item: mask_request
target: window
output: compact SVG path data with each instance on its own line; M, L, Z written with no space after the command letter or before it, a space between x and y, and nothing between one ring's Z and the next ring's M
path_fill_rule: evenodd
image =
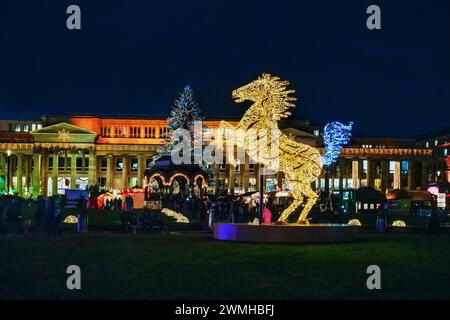
M438 145L438 141L437 138L434 142L434 146L437 146Z
M11 123L9 123L9 131L13 131L13 124Z
M15 124L14 131L19 132L21 131L21 125L19 124Z
M106 178L102 177L98 178L98 185L102 188L104 188L106 185Z
M240 173L240 165L236 165L234 169L235 174L236 173Z
M363 160L362 163L362 170L364 174L367 174L368 162L367 160Z
M429 144L428 140L425 144L425 147L428 148L429 148Z
M25 124L23 127L23 131L25 132L29 132L29 125Z
M107 159L105 158L101 158L100 163L100 169L102 172L106 172L107 170Z
M71 167L71 160L70 158L66 158L62 156L60 157L58 157L58 169L59 171L63 171L65 168L66 166L69 170ZM66 164L65 162L66 160Z
M446 148L444 149L443 150L443 155L445 158L448 154L448 149Z
M395 161L389 161L389 173L394 173L395 171Z
M123 171L123 160L122 158L118 158L116 161L116 171L120 172Z
M314 130L314 134L315 136L319 136L320 135L320 131L318 130Z
M249 171L250 173L254 173L255 169L254 171L255 167L255 164L249 164Z
M401 163L401 172L403 173L407 173L408 171L408 161L404 160Z
M131 161L131 171L135 172L138 171L138 159L136 158L132 158Z
M226 165L224 164L220 164L219 167L219 172L225 172L226 169Z
M36 128L36 124L32 124L32 131L35 131L37 127Z
M42 128L42 124L38 124L37 127L38 130Z

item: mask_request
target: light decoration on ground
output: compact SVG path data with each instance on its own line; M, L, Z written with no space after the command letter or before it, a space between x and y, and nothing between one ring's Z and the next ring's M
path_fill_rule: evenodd
M167 208L164 208L160 211L164 214L169 217L172 217L177 220L175 221L178 223L189 223L189 219L187 217L180 213L178 213L174 211Z
M289 95L296 91L288 89L289 83L269 74L262 74L258 79L233 91L232 95L236 102L253 101L252 106L246 110L244 115L236 127L225 121L221 122L220 129L234 129L246 131L250 128L258 131L256 136L262 136L263 132L267 138L267 149L273 150L278 146L277 171L285 173L286 183L293 183L293 201L282 213L277 222L281 224L287 223L290 215L304 202L304 206L297 222L303 224L308 224L308 215L318 196L310 185L320 176L323 163L321 154L317 148L292 140L278 129L278 120L288 117L291 113L287 110L295 106L293 102L297 99ZM256 163L263 164L265 169L271 169L274 161L272 154L260 154L255 158L254 150L261 139L250 140L247 134L244 145L238 141L233 142L239 147L245 147L250 158Z
M353 122L351 122L347 125L340 122L332 122L326 124L324 128L323 141L324 139L325 150L323 156L323 160L324 166L329 166L335 162L338 158L340 154L341 150L343 146L348 144L350 140L351 136L350 132L352 128Z
M394 227L406 227L406 223L402 220L397 220L393 222L392 225Z
M360 220L356 219L352 219L348 221L348 225L359 226L361 226L361 224Z
M70 215L66 217L63 222L69 224L74 224L78 223L78 219L77 217L73 215Z

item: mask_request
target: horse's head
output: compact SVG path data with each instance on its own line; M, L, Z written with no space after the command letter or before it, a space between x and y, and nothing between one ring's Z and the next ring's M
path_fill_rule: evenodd
M289 108L295 105L290 101L294 101L297 99L288 95L296 91L287 89L289 82L280 80L280 78L272 76L269 74L262 74L258 79L233 91L232 96L236 102L253 101L254 103L246 112L244 116L255 121L251 123L257 122L259 123L258 127L272 127L279 119L287 117L290 115Z

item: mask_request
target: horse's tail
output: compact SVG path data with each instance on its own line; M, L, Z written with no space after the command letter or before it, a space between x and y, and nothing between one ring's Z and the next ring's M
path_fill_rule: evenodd
M351 135L351 131L353 122L349 122L349 124L345 125L339 122L332 122L325 125L323 137L325 148L323 156L323 165L328 166L335 162L339 156L341 150L343 146L349 143Z

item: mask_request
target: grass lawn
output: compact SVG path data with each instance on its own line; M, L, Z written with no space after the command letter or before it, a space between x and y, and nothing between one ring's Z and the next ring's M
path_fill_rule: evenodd
M33 237L28 236L0 237L0 298L5 299L159 299L273 299L382 299L450 298L450 235L430 236L419 234L361 234L358 242L343 244L290 245L284 244L263 245L259 244L221 242L213 240L210 235L175 234L153 235L88 234L84 235L43 236ZM66 267L72 264L80 265L82 272L82 291L66 290ZM369 291L366 287L366 267L373 264L380 265L382 273L382 290Z

